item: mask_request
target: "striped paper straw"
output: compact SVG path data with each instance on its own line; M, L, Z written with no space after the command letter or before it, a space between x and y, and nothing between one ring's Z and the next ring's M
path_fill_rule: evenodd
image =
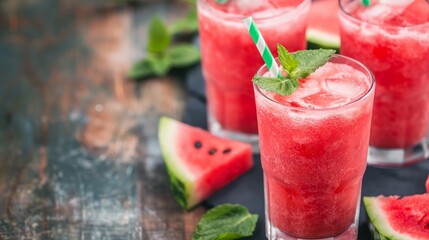
M263 38L252 17L248 17L243 20L243 21L247 28L257 48L268 68L272 76L282 77L280 72L277 64L264 39Z

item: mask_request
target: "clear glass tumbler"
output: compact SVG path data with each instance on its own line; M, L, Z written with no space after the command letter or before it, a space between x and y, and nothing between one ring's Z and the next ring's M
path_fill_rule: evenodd
M271 51L276 54L276 43L281 43L291 51L306 49L306 41L305 34L311 0L287 0L283 1L273 0L259 1L237 0L231 0L224 4L218 3L214 0L197 0L200 39L202 54L202 68L206 86L208 109L209 129L214 134L251 143L257 151L258 145L258 135L254 95L251 78L263 62L242 20L246 17L253 16Z
M383 2L379 1L372 1L371 7L363 7L360 0L340 0L341 53L362 62L374 73L377 83L377 89L375 95L373 118L372 122L368 163L371 165L391 167L408 165L429 157L429 143L428 139L429 127L429 1L425 0Z
M297 240L310 239L350 240L357 239L357 230L362 179L366 166L375 83L373 75L366 67L352 59L336 54L328 64L320 68L306 80L301 81L298 90L291 95L285 97L265 91L255 86L255 94L260 140L261 159L264 175L266 226L267 239ZM268 73L265 65L256 73L262 76Z

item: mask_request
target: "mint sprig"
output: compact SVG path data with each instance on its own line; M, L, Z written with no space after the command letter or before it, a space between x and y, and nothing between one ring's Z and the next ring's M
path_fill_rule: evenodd
M277 76L273 77L253 76L253 81L256 85L265 90L276 93L283 96L290 95L299 87L299 80L307 77L317 69L327 63L334 54L335 50L326 49L308 50L297 51L291 54L287 49L280 44L277 45L278 51L278 58L280 63L287 75L280 77Z
M298 51L292 54L294 58L298 60L300 63L299 67L296 68L292 71L290 73L292 77L300 79L308 77L312 73L318 68L322 66L328 62L331 57L335 54L335 50L329 49L319 49L315 50L310 50ZM283 68L283 63L282 66Z
M151 20L149 25L148 32L148 37L147 50L152 53L160 53L167 49L171 42L172 38L172 37L168 30L166 26L163 22L158 16L154 16Z
M200 60L200 54L198 49L193 44L185 43L173 44L173 35L183 32L192 31L197 25L196 23L188 29L186 29L182 26L173 25L173 29L168 29L164 22L159 17L155 16L150 21L148 29L148 39L146 47L147 53L145 58L134 64L128 75L130 78L135 79L145 78L151 76L165 76L172 68L181 68L190 66L196 63ZM185 25L188 25L194 15L193 13L187 18Z
M192 240L231 240L251 236L255 229L258 216L257 214L250 214L246 207L236 204L222 204L206 212L198 224L195 232L193 235Z
M261 88L267 91L274 92L283 96L287 95L291 95L299 86L299 82L298 79L292 79L285 77L281 78L275 77L270 77L254 76L253 81L253 82Z

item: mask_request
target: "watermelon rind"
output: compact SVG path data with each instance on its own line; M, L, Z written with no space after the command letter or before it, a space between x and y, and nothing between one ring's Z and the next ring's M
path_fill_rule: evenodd
M306 37L308 42L319 47L326 48L328 48L338 50L340 46L340 37L334 34L332 34L315 29L311 29L309 28L306 33Z
M387 237L382 234L380 234L372 223L370 221L369 226L369 228L372 234L373 239L376 240L394 240L391 238Z
M384 212L384 211L380 205L380 200L376 197L363 197L363 201L367 214L370 219L371 223L370 228L372 230L373 236L375 240L415 240L415 238L405 234L400 233L394 230L390 224L389 225L388 219Z
M183 209L189 209L196 204L197 200L196 199L197 197L193 195L194 191L193 178L190 172L183 166L179 163L181 162L177 153L176 153L174 148L177 144L174 137L176 133L179 128L178 123L174 120L167 117L162 117L159 122L158 136L162 153L169 177L170 187L174 196Z

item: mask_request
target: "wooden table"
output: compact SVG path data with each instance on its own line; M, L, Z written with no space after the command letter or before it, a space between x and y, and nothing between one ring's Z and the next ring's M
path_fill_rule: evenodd
M113 3L109 0L0 0L0 239L190 239L196 224L205 210L201 207L189 212L183 211L173 199L168 187L167 176L156 138L158 118L162 115L180 118L183 112L185 92L182 83L173 77L149 80L138 83L125 78L132 63L143 56L148 20L156 12L169 23L186 14L186 6L178 2L164 1L147 1L136 6Z

